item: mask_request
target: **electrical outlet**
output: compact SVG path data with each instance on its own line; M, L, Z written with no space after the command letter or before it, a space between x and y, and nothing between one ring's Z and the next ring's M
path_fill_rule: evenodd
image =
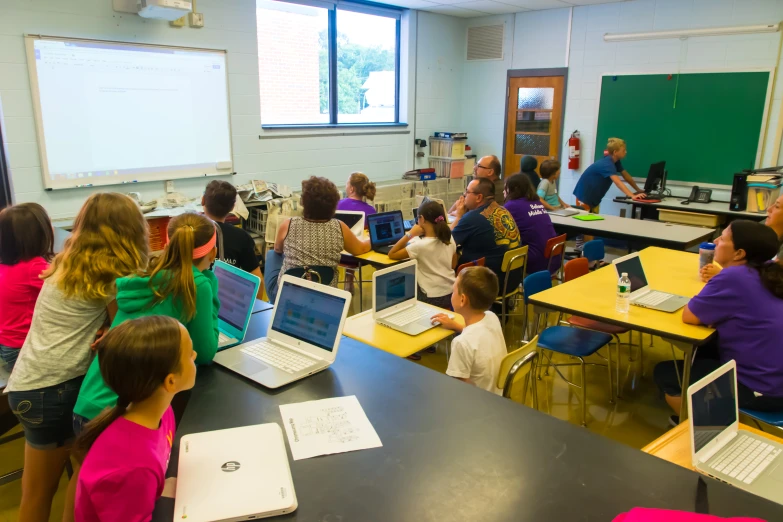
M204 20L203 13L189 13L188 17L189 19L189 24L191 28L200 28L204 26Z
M187 19L187 15L186 15L170 22L170 26L175 27L184 27L186 24Z
M174 182L171 180L165 182L165 187L166 193L173 193L174 191Z

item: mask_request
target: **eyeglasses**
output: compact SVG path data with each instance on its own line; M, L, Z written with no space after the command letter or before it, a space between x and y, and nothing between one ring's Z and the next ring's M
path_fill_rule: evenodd
M472 194L476 195L480 194L480 193L473 191L466 190L463 196L467 197L468 194Z
M474 170L478 168L491 169L491 167L485 166L480 164L476 164L474 168Z

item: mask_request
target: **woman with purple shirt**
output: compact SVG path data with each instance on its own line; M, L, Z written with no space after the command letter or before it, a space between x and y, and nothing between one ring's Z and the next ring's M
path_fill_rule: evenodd
M519 230L521 245L528 245L528 255L526 273L530 274L547 269L547 260L544 252L547 241L556 235L552 222L533 186L528 177L524 175L516 175L506 178L505 184L505 207L513 217ZM552 265L556 269L560 267L559 256Z
M716 242L715 262L723 267L688 304L683 310L682 319L686 324L709 325L717 330L717 359L706 358L701 347L691 370L691 382L701 379L729 360L736 360L738 387L737 394L740 407L758 411L783 411L783 345L780 334L780 319L783 315L783 266L770 260L778 251L778 238L772 229L760 223L744 220L736 220L731 223ZM655 369L655 381L665 393L667 403L678 412L681 404L681 389L673 361L658 363ZM682 361L677 361L679 368L682 373Z
M376 187L375 183L370 182L368 177L364 174L360 172L353 172L350 176L346 186L346 198L340 200L337 206L337 210L348 211L361 211L368 215L375 214L376 210L373 206L365 202L366 200L373 201L376 193Z

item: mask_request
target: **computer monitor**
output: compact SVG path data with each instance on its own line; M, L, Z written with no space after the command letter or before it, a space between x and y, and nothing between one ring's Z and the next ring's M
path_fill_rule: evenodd
M662 161L660 162L651 164L644 186L644 192L648 194L655 193L661 194L665 188L666 174L665 169L666 161Z

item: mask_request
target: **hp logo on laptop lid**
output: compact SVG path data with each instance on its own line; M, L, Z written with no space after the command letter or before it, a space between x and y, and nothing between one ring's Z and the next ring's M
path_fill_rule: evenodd
M240 463L236 461L230 461L225 463L221 466L221 470L224 472L232 472L236 471L240 469Z

